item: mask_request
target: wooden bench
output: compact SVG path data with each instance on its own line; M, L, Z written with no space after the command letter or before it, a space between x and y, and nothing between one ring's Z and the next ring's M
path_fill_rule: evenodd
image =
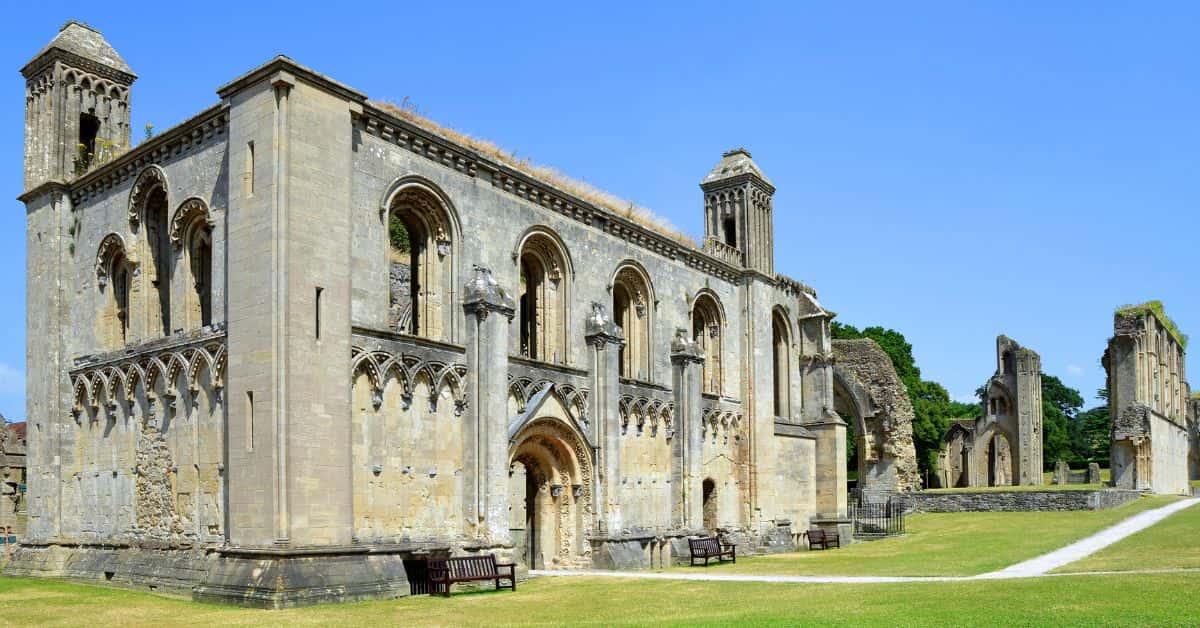
M515 563L497 563L494 554L481 555L430 559L428 563L431 595L440 593L446 597L450 597L450 586L455 583L493 580L497 590L505 588L515 591ZM501 579L509 580L509 585L501 585Z
M688 538L692 566L697 566L697 560L704 559L704 566L708 566L710 560L716 558L720 562L724 562L727 558L736 564L736 544L721 543L717 537Z
M837 532L826 532L825 530L813 528L809 530L807 534L810 550L820 549L825 550L833 547L840 548L840 539Z

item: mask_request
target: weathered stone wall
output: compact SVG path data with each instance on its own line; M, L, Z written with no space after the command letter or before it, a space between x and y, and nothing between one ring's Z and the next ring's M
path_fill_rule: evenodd
M533 563L573 567L639 546L649 563L688 534L720 530L752 544L789 545L791 523L845 515L844 423L834 414L829 315L806 286L772 273L771 186L756 168L727 174L721 165L704 181L711 220L735 219L741 235L717 257L678 243L366 102L365 96L281 57L219 89L222 103L77 180L45 186L28 194L30 406L34 541L17 571L126 579L202 582L196 596L270 606L397 593L399 552L515 552L509 526L508 465L527 464L540 475L532 503L541 519ZM391 294L403 295L405 282L389 260L387 222L395 194L413 185L434 208L423 252L430 266L414 263L407 289L421 296L429 333L400 334ZM511 324L526 244L546 262L536 310L545 325L541 354L521 357L521 325ZM203 326L196 315L197 276L174 227L196 211L212 226L211 322ZM618 270L632 268L644 276L636 339L609 320ZM118 251L130 262L129 332L112 331L120 311L99 251ZM621 348L646 352L632 380L618 377ZM165 193L166 219L137 213L156 186ZM775 412L773 383L787 380L786 410ZM753 166L746 151L732 151L721 161ZM775 316L784 318L787 338L776 342ZM711 479L710 500L703 504L702 480ZM143 567L119 567L140 554Z
M1111 508L1138 499L1142 493L1134 490L1105 489L1101 490L1017 491L915 492L904 496L906 507L910 512L961 512L1006 511L1018 512L1035 511L1064 511L1093 510Z
M1110 339L1103 360L1108 376L1110 414L1113 418L1111 455L1112 481L1115 486L1171 494L1187 494L1189 490L1189 460L1193 443L1187 421L1188 386L1184 375L1184 349L1176 332L1162 313L1160 303L1152 302L1139 306L1123 308L1114 314L1114 336Z
M1156 414L1151 414L1151 445L1150 449L1153 462L1153 478L1150 486L1153 492L1161 494L1190 494L1190 488L1188 462L1190 446L1190 439L1187 430L1182 426Z
M854 380L841 388L849 399L842 400L842 407L855 415L846 419L854 421L859 448L859 488L889 492L915 490L921 487L912 435L912 422L915 416L907 391L886 354L874 340L833 340L834 355L837 368ZM846 390L858 386L862 389Z

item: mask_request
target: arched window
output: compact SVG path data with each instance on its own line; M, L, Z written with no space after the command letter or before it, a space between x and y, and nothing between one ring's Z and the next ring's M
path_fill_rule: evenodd
M453 340L453 318L450 304L453 297L453 247L456 230L453 215L446 201L428 185L411 181L397 186L386 202L389 281L389 326L401 332L436 340Z
M566 363L568 317L567 312L568 294L571 271L569 257L557 238L546 231L535 230L522 240L517 258L519 266L519 351L522 356L546 362Z
M107 350L120 349L130 340L129 328L130 324L129 306L131 265L133 265L121 237L114 233L108 235L102 240L97 253L96 262L97 284L104 297L97 318L97 338L100 348Z
M723 388L723 377L721 361L724 320L719 302L713 294L705 292L699 295L693 303L692 316L693 338L704 352L705 360L702 371L702 391L710 394L721 395Z
M774 394L774 412L776 417L790 417L790 376L791 372L790 345L790 336L787 318L783 311L777 308L772 315L773 382Z
M639 266L631 262L620 265L616 273L612 285L613 303L613 320L622 328L625 338L625 345L620 351L619 368L621 377L647 381L651 380L650 363L650 330L651 304L653 300L650 284L645 271Z
M187 329L195 329L212 324L212 240L213 220L206 204L199 198L189 198L177 209L171 223L170 239L175 245L183 250L185 262L182 267L186 273L185 290L185 324Z
M734 215L728 215L722 221L722 232L724 243L733 247L738 247L736 231L736 221Z
M136 228L140 223L144 226L143 235L138 246L146 252L149 262L144 269L145 278L152 290L145 308L147 315L146 329L149 335L160 332L165 336L172 333L170 277L173 259L168 231L170 219L166 177L158 166L149 166L139 175L132 188L130 199L130 219Z

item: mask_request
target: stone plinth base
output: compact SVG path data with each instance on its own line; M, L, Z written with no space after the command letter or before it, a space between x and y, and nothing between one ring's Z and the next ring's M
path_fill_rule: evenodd
M307 549L227 548L219 550L205 577L192 591L194 600L272 609L371 599L391 599L409 595L410 587L401 553L352 547Z
M851 519L842 517L814 517L810 523L810 527L820 529L826 532L838 534L840 545L844 546L855 542L853 521Z
M104 545L38 543L25 543L16 550L4 573L10 576L56 577L104 581L156 590L187 592L202 579L212 560L209 550L200 547L145 544L141 545L116 544Z
M625 570L661 568L674 564L689 564L690 550L688 539L716 535L726 542L737 544L737 556L783 553L797 550L797 534L793 533L790 521L781 520L760 531L733 529L718 529L715 533L707 530L674 531L650 535L638 535L634 534L610 537L591 537L592 551L591 555L592 569Z

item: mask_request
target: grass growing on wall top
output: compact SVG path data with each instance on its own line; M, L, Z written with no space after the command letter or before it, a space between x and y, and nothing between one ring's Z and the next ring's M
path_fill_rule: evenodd
M522 158L490 141L472 136L435 122L417 112L406 103L401 105L379 101L372 101L372 105L412 123L419 127L454 143L462 145L592 204L599 206L655 232L668 237L690 247L697 247L696 241L674 227L663 218L655 214L650 210L566 175L554 168L533 163L528 158Z
M1139 305L1126 305L1116 310L1116 315L1143 315L1147 313L1152 313L1179 344L1181 348L1187 349L1188 336L1180 331L1176 323L1166 313L1162 301L1153 300Z

